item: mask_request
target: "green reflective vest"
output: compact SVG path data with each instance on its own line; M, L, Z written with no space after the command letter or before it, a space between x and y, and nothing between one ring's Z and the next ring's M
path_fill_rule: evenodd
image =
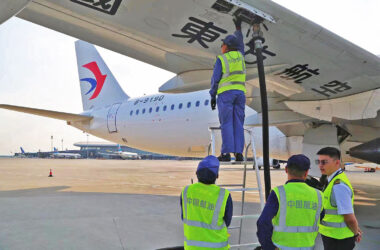
M231 90L240 90L246 92L245 84L246 78L246 69L244 56L238 51L231 51L218 56L221 62L222 66L222 72L223 74L221 79L219 82L218 87L217 94L220 94L226 91Z
M344 221L344 216L338 214L337 205L331 203L332 192L334 184L342 182L350 188L352 193L352 197L351 202L353 207L354 199L354 194L353 189L349 180L344 172L342 172L336 176L331 180L323 193L323 204L325 211L325 215L321 223L319 230L320 234L329 237L336 239L343 239L354 236L354 233L349 229Z
M315 242L318 232L318 227L320 215L322 208L322 196L321 192L309 186L303 182L290 182L282 186L275 187L273 190L275 193L279 202L279 208L277 214L272 220L273 227L272 241L279 249L314 249Z
M223 219L225 212L226 205L229 194L229 191L214 184L208 185L201 183L195 183L184 188L182 192L182 207L185 239L184 244L185 249L229 249L227 228Z

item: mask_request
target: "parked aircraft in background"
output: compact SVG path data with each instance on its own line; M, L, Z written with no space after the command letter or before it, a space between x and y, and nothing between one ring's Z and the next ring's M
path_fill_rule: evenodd
M54 158L58 158L75 159L80 159L81 157L81 155L76 153L66 153L62 152L60 153L57 148L54 147L54 152L52 153L52 157Z
M191 92L180 97L163 94L131 99L111 83L114 79L98 61L78 60L82 82L85 112L80 115L42 112L45 116L66 120L75 127L118 142L160 152L161 148L155 142L165 137L172 145L162 145L162 151L183 153L186 147L186 154L206 154L204 138L208 137L207 131L201 130L201 119L217 123L216 112L209 117L191 115L209 107L206 103L208 91L192 92L208 89L215 56L220 52L220 39L235 29L231 17L243 18L243 30L246 47L245 56L247 67L247 105L259 113L247 113L246 125L261 126L261 113L256 63L252 37L247 33L253 22L263 22L262 29L265 40L263 51L265 61L269 109L269 123L281 130L283 142L273 141L270 150L272 157L276 157L278 144L286 146L282 149L282 157L294 152L303 152L311 158L313 175L321 175L314 162L317 150L324 146L334 146L340 148L346 160L353 161L355 157L380 164L379 144L380 136L380 58L330 32L322 27L271 1L253 0L193 0L160 1L150 0L111 1L104 5L94 1L77 0L73 1L41 0L14 0L0 2L0 24L14 15L21 18L118 52L177 74L160 88L160 92L173 93ZM177 131L168 121L185 125ZM12 108L37 114L36 109ZM135 131L149 131L140 141L142 134L135 135ZM109 125L107 129L101 129L105 124ZM130 111L129 119L124 115ZM278 138L271 133L271 139ZM352 150L357 144L361 147Z
M128 152L124 151L123 152L120 145L119 143L118 148L117 154L123 159L141 159L141 155L140 157L137 153Z
M20 149L21 153L17 155L17 157L22 158L26 158L26 156L27 158L26 153L22 147L20 147Z
M136 153L129 152L123 151L122 150L120 144L118 144L118 149L117 151L113 151L107 150L107 152L106 153L102 152L98 152L98 154L103 156L106 157L119 157L124 160L127 159L141 159L141 156Z
M364 169L364 172L376 172L376 170L380 170L380 165L373 163L356 163L350 162L345 164L345 168L347 169L347 167L353 167L357 168Z

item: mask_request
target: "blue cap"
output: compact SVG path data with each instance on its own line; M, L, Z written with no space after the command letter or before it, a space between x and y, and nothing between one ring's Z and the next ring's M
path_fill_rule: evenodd
M239 42L238 38L234 35L230 35L226 36L223 40L222 38L223 43L227 45L228 47L237 49L239 46Z
M218 176L219 167L220 165L219 161L215 156L211 155L206 157L198 164L197 172L202 169L207 168L211 171L217 176Z
M310 169L310 159L306 156L302 154L297 154L299 155L294 155L289 158L287 162L288 167L290 165L295 166L300 170L306 171Z

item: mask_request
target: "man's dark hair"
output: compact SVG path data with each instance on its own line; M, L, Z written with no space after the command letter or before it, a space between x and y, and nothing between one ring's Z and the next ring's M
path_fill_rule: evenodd
M325 147L321 149L317 152L317 155L326 155L334 159L335 159L339 160L341 156L341 155L340 151L336 148L332 147Z
M206 168L205 168L198 170L196 173L197 177L199 182L206 184L215 184L215 182L218 176L213 172L210 170Z
M307 171L300 169L300 167L295 164L289 164L287 165L288 173L291 175L296 177L300 177L300 178L304 176Z

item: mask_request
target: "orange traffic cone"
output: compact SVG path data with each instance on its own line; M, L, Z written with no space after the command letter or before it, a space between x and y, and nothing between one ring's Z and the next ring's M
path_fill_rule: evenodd
M50 171L48 178L49 177L53 177L51 168Z

